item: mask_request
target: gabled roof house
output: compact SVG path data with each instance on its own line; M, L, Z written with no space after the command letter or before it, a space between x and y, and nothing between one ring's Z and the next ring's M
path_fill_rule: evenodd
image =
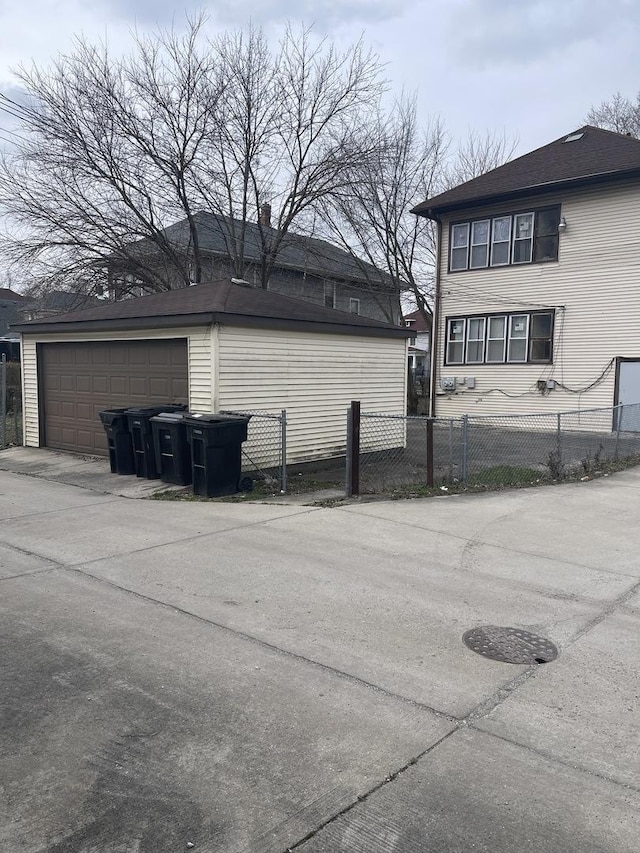
M453 418L465 414L553 412L640 402L640 140L587 125L477 178L419 204L412 212L438 222L438 252L432 376L432 413Z
M205 281L235 276L233 258L242 256L244 263L243 278L255 288L261 287L260 272L264 249L280 240L274 267L268 282L269 291L386 322L400 322L400 294L398 285L389 274L327 241L290 231L282 238L271 224L270 205L263 205L258 222L242 221L205 211L196 212L193 217L203 268L203 276ZM189 265L191 259L191 233L188 221L183 219L167 227L162 233L169 247ZM119 288L117 273L112 279L110 289L116 300L120 297L119 289L126 291L130 286L125 276L126 288ZM138 241L141 248L148 249L148 241ZM131 247L126 253L131 256ZM128 267L125 259L124 270Z

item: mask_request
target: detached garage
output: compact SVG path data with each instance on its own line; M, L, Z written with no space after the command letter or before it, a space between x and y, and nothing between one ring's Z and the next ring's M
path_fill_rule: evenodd
M406 329L225 280L92 308L21 325L25 444L106 456L106 439L97 414L103 409L161 402L186 403L191 411L254 410L277 413L286 408L288 424L287 459L291 462L329 457L345 451L345 412L350 400L361 399L364 410L397 414L406 411L407 337Z

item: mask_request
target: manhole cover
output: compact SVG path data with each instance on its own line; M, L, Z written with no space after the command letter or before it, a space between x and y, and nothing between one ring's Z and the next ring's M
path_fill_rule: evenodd
M517 664L540 664L550 662L558 656L558 649L550 640L518 628L487 625L475 628L465 632L462 639L466 646L475 652L487 658L503 662Z

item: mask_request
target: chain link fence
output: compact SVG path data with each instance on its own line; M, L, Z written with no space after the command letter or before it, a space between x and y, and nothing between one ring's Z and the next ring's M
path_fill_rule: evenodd
M484 485L488 486L517 485L589 474L606 463L640 458L640 404L539 415L472 416L450 419L366 413L360 415L359 493L387 492L410 486Z
M247 441L242 444L242 472L262 481L269 487L277 488L282 494L287 492L286 439L287 418L285 409L278 414L261 411L235 411L224 410L224 414L237 415L249 418Z
M20 362L8 362L4 353L0 359L0 450L10 446L22 444L22 406Z

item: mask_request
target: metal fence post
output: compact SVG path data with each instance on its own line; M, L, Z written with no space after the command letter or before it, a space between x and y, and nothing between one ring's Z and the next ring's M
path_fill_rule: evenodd
M561 417L561 413L557 413L557 460L558 472L560 473L562 466L562 440Z
M427 487L434 487L434 451L433 442L434 430L433 419L427 417L426 424L426 445L427 457L426 461Z
M6 406L7 394L7 382L6 359L6 355L3 353L0 362L0 449L4 449L6 442L6 416L7 410Z
M614 458L617 462L619 454L619 443L621 427L623 417L624 407L623 405L619 405L615 410L616 414L616 433L614 454Z
M347 427L346 478L346 493L348 497L357 496L360 492L360 401L352 401L348 413Z
M449 424L449 467L448 465L449 473L449 482L452 483L453 482L454 474L453 472L454 468L453 458L454 454L454 423L453 419L450 419Z
M281 425L281 493L285 494L287 490L287 417L286 408L281 411L281 417L280 421Z
M461 419L461 455L460 478L461 482L465 483L467 479L468 455L468 415L464 414Z

